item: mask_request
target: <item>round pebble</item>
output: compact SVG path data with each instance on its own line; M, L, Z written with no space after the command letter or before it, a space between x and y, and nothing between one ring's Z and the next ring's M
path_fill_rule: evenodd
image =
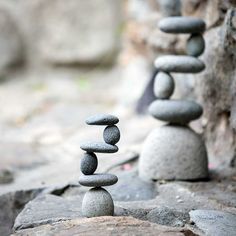
M111 196L105 189L101 188L92 188L85 194L82 203L82 215L85 217L90 217L109 216L113 216L114 212L114 204Z
M197 57L201 55L204 51L205 47L205 42L203 36L200 34L195 34L191 35L187 42L186 49L188 55Z
M154 86L154 93L157 98L163 99L167 99L173 94L175 86L174 80L172 76L170 74L162 72L158 72L157 76L155 77Z
M118 151L118 147L115 145L111 145L104 142L93 142L87 141L89 142L85 142L81 143L80 148L85 151L87 152L104 153L114 153Z
M120 140L120 132L117 126L113 125L114 126L107 126L104 130L103 135L104 141L108 144L114 145L115 144Z
M79 183L84 186L91 187L109 186L114 184L117 183L118 179L116 175L110 174L95 174L91 175L81 175L79 179Z
M163 32L170 33L200 33L204 31L206 26L204 21L201 19L190 17L175 16L173 17L169 17L162 19L159 23L159 27Z
M198 104L192 101L180 100L155 100L149 107L149 111L152 116L160 120L176 124L186 124L193 120L197 119L198 118L202 115L203 111L202 107Z
M119 119L115 116L107 114L97 114L99 115L95 115L90 117L86 119L86 123L89 125L113 125L118 123L119 121Z
M155 66L158 70L166 72L170 72L189 73L196 73L200 72L205 69L205 67L204 63L200 60L194 57L190 56L183 56L171 55L167 55L157 58L155 61Z
M80 168L81 172L85 175L91 175L96 171L98 164L97 156L93 153L85 153L82 159L81 158Z

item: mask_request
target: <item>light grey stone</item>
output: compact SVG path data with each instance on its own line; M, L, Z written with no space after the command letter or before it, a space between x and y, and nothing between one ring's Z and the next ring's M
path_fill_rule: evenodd
M232 236L236 234L236 214L232 214L227 212L212 210L192 210L194 211L190 211L190 220L195 223L197 227L203 231L205 235L210 236Z
M120 132L117 126L113 125L114 126L108 126L104 129L103 136L105 142L112 145L117 144L115 143L119 142L120 138Z
M112 185L116 183L117 183L118 179L116 175L110 174L102 174L96 173L98 174L88 175L81 175L79 179L79 183L84 186L93 187L107 186Z
M193 131L189 127L167 125L153 130L147 138L144 144L139 161L139 176L145 180L155 180L162 179L171 180L175 179L182 180L190 180L208 178L208 163L206 147L200 136Z
M204 31L206 26L205 27L205 23L202 19L190 17L174 16L172 17L168 17L161 20L158 25L160 29L164 32L169 33L200 33Z
M96 171L98 163L97 156L93 153L85 153L82 159L81 158L80 168L81 172L85 175L91 175Z
M158 72L157 76L155 77L154 86L154 93L157 98L163 99L167 99L173 94L175 86L174 80L172 76L170 74L162 72Z
M149 107L149 113L154 117L157 119L175 124L186 124L193 120L197 119L202 115L203 111L202 107L198 104L192 101L178 100L155 100Z
M186 49L187 54L191 56L197 57L201 55L204 51L205 47L205 42L203 36L200 34L194 34L192 35L191 35L187 42Z
M87 118L86 121L87 124L90 125L113 125L118 123L119 121L119 119L115 116L107 114L98 114Z
M104 142L94 142L90 141L92 142L86 141L88 142L82 142L80 146L81 149L88 152L107 153L114 153L118 151L118 147L115 145L111 145Z
M92 188L86 193L83 199L82 206L82 212L83 216L88 217L109 216L113 216L114 212L114 204L111 196L105 189L101 188Z
M156 68L161 71L167 72L186 73L196 73L200 72L205 69L205 64L200 60L194 57L190 56L178 55L165 55L167 56L162 56L156 59L154 63Z

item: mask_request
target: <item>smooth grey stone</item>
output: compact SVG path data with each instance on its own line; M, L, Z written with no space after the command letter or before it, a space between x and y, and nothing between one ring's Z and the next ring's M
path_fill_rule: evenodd
M86 123L89 125L113 125L118 123L119 121L119 119L115 116L107 114L98 114L93 116L92 116L86 119Z
M116 144L120 139L120 132L117 126L113 125L112 126L108 126L104 129L103 136L105 142L112 145Z
M208 161L206 147L201 137L188 127L182 126L167 125L155 129L152 131L145 141L143 147L139 160L139 176L144 180L157 180L161 179L168 180L191 180L204 179L208 178Z
M149 111L152 116L160 120L176 124L186 124L193 120L197 119L198 118L202 115L203 111L202 107L198 104L192 101L180 100L155 100L149 107Z
M200 60L194 57L190 56L178 55L165 55L167 56L162 56L156 59L154 63L156 68L161 71L168 72L191 73L196 73L200 72L205 69L205 64Z
M233 214L226 212L214 210L193 210L189 212L190 216L190 220L195 223L198 228L204 232L204 235L225 236L231 236L236 235L236 214Z
M116 175L110 174L100 174L96 173L98 174L88 175L81 175L79 179L79 183L84 186L92 187L109 186L114 184L117 183L118 179Z
M155 77L154 84L154 93L157 98L163 99L167 99L172 95L174 91L175 85L173 77L169 74L164 72L158 72L157 76Z
M106 153L114 153L118 151L118 147L115 145L111 145L104 142L88 142L90 141L81 143L80 148L85 151L89 152Z
M97 156L93 153L85 153L82 159L81 158L80 168L81 172L85 175L91 175L96 171L98 164Z
M109 216L113 216L114 212L114 204L111 196L105 189L101 188L92 188L85 194L82 203L82 216L90 218L90 217Z
M192 35L191 35L187 42L186 49L187 54L191 56L197 57L201 55L204 51L205 47L205 42L203 36L200 34L194 34Z
M161 20L158 25L161 31L168 33L200 33L204 31L206 27L205 23L202 19L190 17L174 16L172 17L168 17Z

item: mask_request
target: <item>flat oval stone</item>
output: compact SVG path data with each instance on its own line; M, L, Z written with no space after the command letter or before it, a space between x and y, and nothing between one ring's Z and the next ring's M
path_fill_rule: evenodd
M175 85L173 77L169 74L164 72L158 72L157 76L155 77L154 84L154 93L157 98L163 99L167 99L172 95L174 91Z
M188 55L197 57L201 55L204 51L205 47L205 42L203 36L200 34L194 34L192 35L191 35L187 42L186 49L186 51Z
M112 126L108 126L104 129L103 136L105 142L112 145L116 144L120 139L120 132L117 126L113 125Z
M81 172L85 175L91 175L96 171L98 163L97 156L93 153L85 153L82 159L81 158L80 167Z
M202 106L192 101L180 100L155 100L149 107L149 111L152 116L160 120L176 124L186 124L193 120L197 119L198 118L202 115L203 111Z
M118 151L118 147L115 145L111 145L104 142L88 142L90 141L81 143L80 148L85 151L87 152L104 153L114 153Z
M107 114L98 114L93 116L92 116L86 119L86 123L89 125L113 125L118 123L119 121L119 119L115 116Z
M117 183L118 179L116 175L110 174L102 174L98 173L100 174L86 175L84 175L80 176L79 181L80 184L84 186L91 187L109 186L114 184Z
M168 33L200 33L204 31L206 27L205 23L202 19L190 17L175 16L173 17L168 17L161 20L158 25L161 31Z
M154 64L157 69L161 71L168 72L190 73L196 73L200 72L205 69L205 64L200 60L196 58L191 56L187 56L181 55L182 56L172 55L165 55L167 56L162 56L156 59Z

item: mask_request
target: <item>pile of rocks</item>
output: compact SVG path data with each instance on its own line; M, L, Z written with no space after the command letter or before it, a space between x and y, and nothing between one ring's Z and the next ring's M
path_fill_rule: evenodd
M118 180L117 176L110 174L100 174L98 173L94 174L97 168L98 162L97 157L95 153L114 153L118 151L118 148L115 144L119 141L120 137L120 132L116 124L120 121L117 117L110 115L96 115L88 118L85 122L89 125L103 125L107 126L104 130L103 134L104 142L85 142L80 145L82 150L86 151L81 161L81 172L84 174L79 177L79 183L84 186L93 187L85 195L83 199L82 206L82 213L84 217L110 216L114 215L114 205L113 200L111 196L102 186L109 186L115 184Z
M167 17L159 22L159 27L163 32L170 33L190 33L191 35L187 43L186 49L187 55L167 55L156 59L155 66L159 72L157 73L154 84L154 93L157 98L149 107L150 114L155 118L170 123L156 129L150 134L145 142L141 155L139 165L139 173L142 178L150 180L165 179L172 179L189 180L207 178L208 174L208 164L206 147L200 136L188 127L188 123L193 120L197 119L202 115L203 111L202 106L193 101L179 100L169 100L174 91L175 83L173 78L169 72L182 73L197 73L202 71L205 67L204 63L196 57L203 53L205 45L202 35L205 29L205 22L200 19L188 17L182 17L176 16L174 17Z

